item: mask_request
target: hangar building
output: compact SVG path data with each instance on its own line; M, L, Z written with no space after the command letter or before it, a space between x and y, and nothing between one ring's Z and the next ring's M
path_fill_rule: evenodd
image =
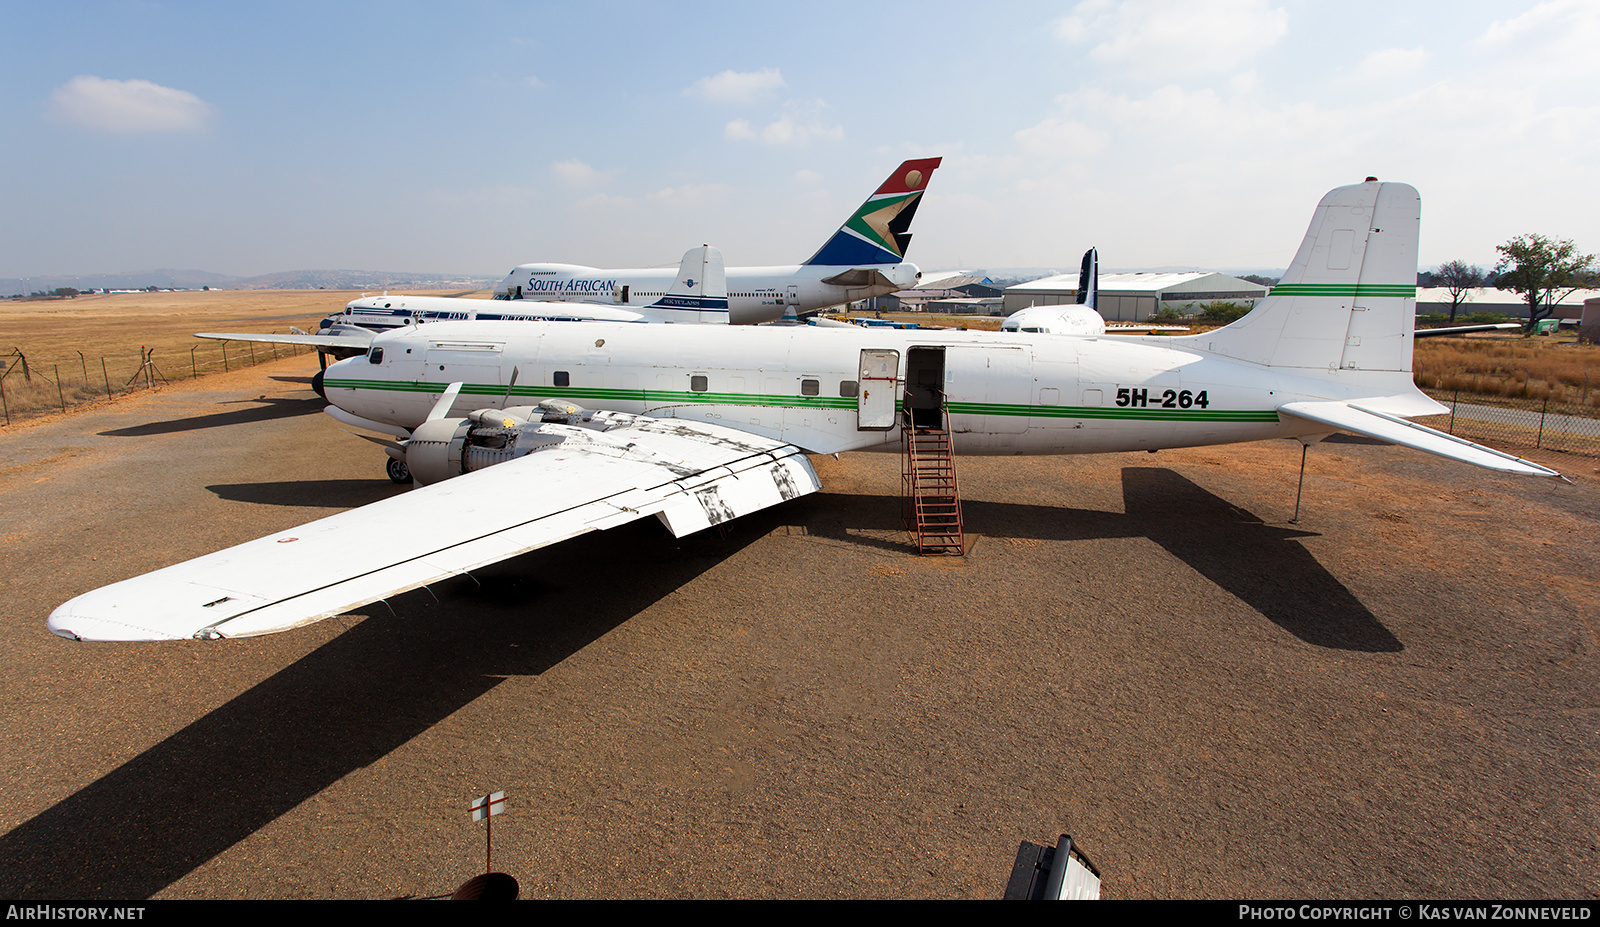
M1192 272L1188 273L1128 273L1099 275L1097 310L1108 321L1146 321L1162 308L1169 307L1186 314L1198 311L1203 304L1215 301L1226 301L1253 306L1267 294L1267 288L1239 278L1219 273ZM1008 287L1003 291L1004 312L1008 315L1032 305L1056 305L1076 302L1078 273L1058 275Z

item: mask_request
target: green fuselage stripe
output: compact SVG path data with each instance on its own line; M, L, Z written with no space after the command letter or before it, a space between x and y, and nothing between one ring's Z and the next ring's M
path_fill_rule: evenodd
M1417 288L1414 284L1280 284L1271 288L1269 296L1318 296L1358 298L1363 297L1415 297Z
M758 407L781 407L853 411L857 405L855 398L828 398L790 395L564 387L517 386L510 391L513 397L611 402L633 402L655 407L685 404ZM1223 423L1278 423L1279 417L1275 410L1220 410L1149 407L1083 407L950 401L947 410L954 415L989 415L1065 419L1160 420ZM427 382L344 379L326 379L325 388L441 394L447 384ZM504 397L507 392L504 386L468 384L461 388L460 395Z

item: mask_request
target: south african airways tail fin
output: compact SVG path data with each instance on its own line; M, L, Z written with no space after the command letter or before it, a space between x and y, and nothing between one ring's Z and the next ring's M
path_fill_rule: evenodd
M911 238L909 228L932 172L941 164L942 158L911 159L901 164L890 176L847 220L837 231L805 264L809 265L846 266L874 264L896 264L902 262Z

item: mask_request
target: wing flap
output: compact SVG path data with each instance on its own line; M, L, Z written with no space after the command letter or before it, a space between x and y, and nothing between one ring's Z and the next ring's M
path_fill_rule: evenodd
M1296 401L1280 405L1279 411L1300 418L1486 468L1515 474L1560 477L1558 472L1534 463L1386 413L1360 407L1351 403L1335 401Z
M249 636L290 629L579 535L658 514L678 536L814 491L821 486L805 457L795 447L722 427L610 414L611 419L633 422L600 435L605 440L564 442L513 460L86 593L60 606L48 620L52 632L77 639L120 641Z

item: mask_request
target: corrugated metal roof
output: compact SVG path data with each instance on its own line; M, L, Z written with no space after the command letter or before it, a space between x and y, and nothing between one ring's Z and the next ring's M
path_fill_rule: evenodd
M1187 272L1183 273L1133 273L1103 274L1099 276L1098 289L1102 293L1157 295L1170 293L1227 291L1266 294L1266 288L1242 279L1215 272ZM1078 273L1053 276L1006 288L1006 293L1026 294L1031 293L1075 291L1078 283Z

